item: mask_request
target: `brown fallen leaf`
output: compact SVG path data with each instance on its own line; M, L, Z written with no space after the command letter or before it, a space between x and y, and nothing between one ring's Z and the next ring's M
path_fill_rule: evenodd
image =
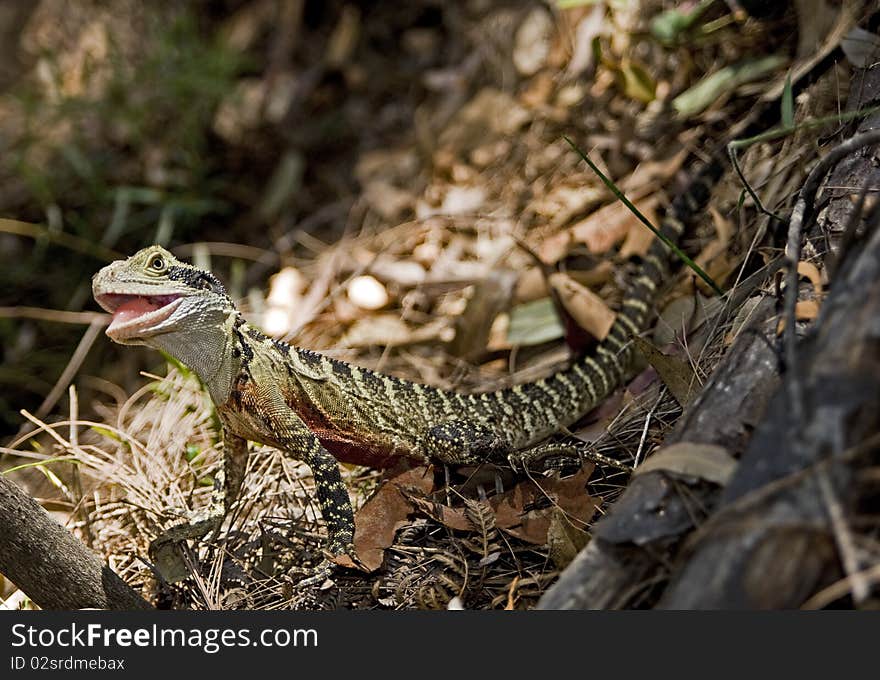
M823 293L823 286L821 273L814 263L804 261L799 261L797 269L799 276L809 279L813 285L816 296L821 296Z
M812 320L818 317L820 307L818 302L815 300L805 300L796 302L795 315L797 320Z
M496 513L496 526L516 537L534 544L541 545L546 544L552 514L555 509L561 510L577 526L587 526L598 505L598 501L587 494L584 487L593 470L593 465L586 465L575 475L563 479L551 478L541 480L540 487L533 480L526 480L520 483L509 492L489 499ZM552 502L550 506L534 509L536 504L549 498Z
M540 258L545 262L556 262L566 255L571 248L578 244L585 244L592 254L601 254L607 252L613 245L626 237L632 227L637 224L639 228L648 230L631 211L623 203L613 202L600 208L571 226L555 235L546 239L541 245L538 251ZM659 200L654 196L634 202L637 208L653 223L657 224L656 209Z
M722 486L726 485L736 469L737 462L725 448L717 445L689 442L684 441L667 446L651 456L634 470L633 475L646 473L655 470L663 470L703 479Z
M585 486L593 470L593 465L585 465L578 473L564 479L552 478L540 480L540 486L530 479L522 481L506 492L489 498L489 504L495 514L495 526L523 540L538 545L546 545L554 511L563 514L570 524L579 530L587 526L600 502L585 492ZM405 494L409 502L420 512L451 529L462 531L474 531L474 523L468 519L465 508L454 508L411 494ZM544 505L549 497L551 503L542 507L534 507L539 504ZM358 548L358 556L363 558Z
M436 502L424 497L420 497L410 496L408 499L418 511L438 522L451 529L464 531L473 529L472 524L468 521L463 508L453 508L443 504Z
M646 226L639 221L630 224L626 237L619 250L619 255L623 258L629 258L635 255L644 256L648 251L652 243L656 237Z
M801 300L796 303L795 314L796 320L812 320L818 317L820 309L821 300L824 294L821 274L817 267L812 263L805 261L799 261L797 268L799 276L807 278L812 283L814 291L815 299L809 300ZM777 335L781 334L784 330L785 326L785 318L780 318L777 327Z
M589 539L588 535L583 529L573 525L564 512L554 508L551 518L547 538L549 556L559 569L563 569L574 560L577 554L587 543Z
M566 311L580 328L587 331L596 339L601 340L606 337L614 322L615 314L598 295L572 278L567 274L559 272L549 275L548 280L551 288L558 296L559 301Z
M647 230L636 215L624 204L618 201L605 206L569 228L574 242L586 244L590 251L595 254L600 254L608 251L613 245L627 236L631 228L636 224L640 228ZM635 202L636 207L653 223L657 224L656 208L659 200L654 196Z
M633 340L637 348L657 372L676 400L681 406L685 406L694 395L699 384L695 378L694 372L689 364L676 357L663 354L653 344L638 336L634 336Z
M668 180L675 176L689 156L689 149L684 147L670 157L656 160L642 162L627 176L618 183L619 188L632 200L636 200L656 191Z
M384 550L392 545L396 531L406 524L408 515L413 511L413 506L408 497L414 493L429 494L433 488L433 474L424 467L417 467L401 473L390 479L377 490L355 514L355 534L354 541L355 551L365 570L372 573L383 564Z
M684 338L691 340L691 333L706 320L710 301L698 291L672 300L661 309L652 336L652 341L657 348L667 349L670 345L676 348L684 347Z

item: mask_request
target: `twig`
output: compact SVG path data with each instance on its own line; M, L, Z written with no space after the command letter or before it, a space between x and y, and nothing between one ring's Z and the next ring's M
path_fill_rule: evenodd
M797 267L801 254L801 235L804 229L808 229L814 217L815 199L822 181L827 173L845 157L859 148L880 142L880 128L856 135L836 147L813 168L805 182L791 215L789 225L786 249L787 270L783 314L785 320L784 347L786 370L789 375L786 381L791 411L791 424L800 423L803 414L802 387L797 371L796 342L797 343L795 310L798 296L798 278Z
M830 482L827 469L819 466L816 470L816 478L823 501L827 507L830 524L841 556L842 564L852 586L852 595L856 605L860 605L867 599L870 589L868 582L859 570L859 563L852 535L844 516L843 510Z
M78 312L22 306L11 306L7 307L0 307L0 318L23 318L62 323L88 325L97 323L102 326L108 325L111 317L107 314L96 312Z
M663 397L663 393L662 390L657 399L646 416L634 462L633 461L632 469L634 470L638 467L647 437L651 420L655 411L661 402Z
M99 260L108 261L118 259L123 256L115 251L102 245L86 240L62 231L49 230L43 225L4 218L0 218L0 233L8 233L32 238L36 240L44 239L73 251L91 256Z
M871 567L848 576L824 588L815 594L800 607L805 610L816 610L821 609L852 591L854 587L853 582L853 578L859 578L869 585L876 583L880 580L880 564L876 564Z
M746 191L752 199L758 211L767 216L780 222L785 220L766 208L746 178L739 164L735 146L732 143L727 146L729 158L734 169Z

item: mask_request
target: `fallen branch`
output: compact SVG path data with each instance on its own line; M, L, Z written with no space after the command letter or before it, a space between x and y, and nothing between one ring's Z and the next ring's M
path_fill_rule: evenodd
M13 582L43 609L70 610L87 608L121 610L144 610L153 608L84 545L56 521L32 498L5 476L0 476L0 572Z

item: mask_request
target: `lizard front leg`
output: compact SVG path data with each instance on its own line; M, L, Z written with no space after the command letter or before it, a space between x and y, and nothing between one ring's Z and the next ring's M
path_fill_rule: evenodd
M327 550L332 557L348 555L354 558L353 538L354 534L354 514L347 488L342 479L338 463L331 453L325 449L315 435L281 397L262 398L258 408L266 425L282 451L293 458L304 462L312 469L320 509L328 529L328 541ZM309 572L308 577L299 581L298 587L323 581L332 572L333 564L330 560L324 560L319 566Z
M247 440L234 434L224 425L223 432L223 466L215 475L210 505L206 508L190 513L184 523L169 528L149 544L149 553L163 577L170 582L181 580L188 575L188 571L176 548L182 542L189 539L200 538L218 529L229 508L237 497L244 477L248 455Z
M310 431L306 445L308 450L305 460L312 470L316 486L317 495L322 515L328 528L328 540L327 551L333 557L347 555L354 558L354 514L347 488L342 479L338 463ZM297 584L301 586L322 582L332 573L333 565L329 560L325 560Z

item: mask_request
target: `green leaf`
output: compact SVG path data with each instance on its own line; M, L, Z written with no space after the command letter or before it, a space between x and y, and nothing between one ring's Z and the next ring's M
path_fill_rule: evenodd
M794 107L792 86L791 79L791 74L789 73L786 78L785 84L783 90L781 100L781 122L784 127L792 127L794 124Z
M563 337L564 331L552 300L548 297L515 306L510 313L510 322L507 333L507 341L513 345L536 345Z
M124 439L117 433L109 429L99 426L95 425L91 425L89 429L104 437L108 438L121 443L124 443Z
M781 56L771 55L758 59L750 60L724 67L704 78L699 82L672 100L672 107L683 117L688 117L702 112L722 96L730 93L742 84L760 79L775 70L787 60Z
M645 68L634 62L629 60L624 60L621 64L617 72L618 77L621 82L621 88L625 95L632 99L646 103L649 103L656 98L656 84L654 80Z
M698 5L688 10L683 11L678 8L665 11L657 15L652 19L650 29L653 36L660 42L667 45L675 44L698 20L709 6L713 4L714 0L702 0Z

